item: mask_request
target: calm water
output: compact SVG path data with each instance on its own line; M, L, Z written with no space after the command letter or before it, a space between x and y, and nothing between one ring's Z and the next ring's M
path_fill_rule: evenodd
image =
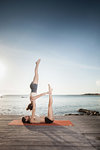
M62 115L72 113L78 113L77 110L81 108L89 109L92 110L96 110L100 112L100 96L71 96L73 95L69 96L68 95L66 96L53 96L53 109L54 115ZM30 115L31 113L30 111L26 111L26 107L29 103L29 96L5 96L1 98L0 99L0 116L1 114L10 115ZM36 108L37 106L36 114L39 115L45 115L47 114L48 106L48 96L44 96L44 97L38 99L37 101Z

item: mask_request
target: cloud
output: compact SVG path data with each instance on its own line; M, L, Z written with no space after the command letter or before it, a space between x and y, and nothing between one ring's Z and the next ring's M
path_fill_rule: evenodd
M97 80L96 83L97 86L100 86L100 80Z

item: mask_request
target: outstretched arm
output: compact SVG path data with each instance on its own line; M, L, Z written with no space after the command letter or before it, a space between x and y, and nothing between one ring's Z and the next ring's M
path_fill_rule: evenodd
M42 93L38 95L31 97L33 96L30 96L30 100L33 101L41 97L42 96L47 95L45 94L49 94L49 92L46 92Z
M35 117L36 105L35 101L32 101L33 108L32 111L32 119Z

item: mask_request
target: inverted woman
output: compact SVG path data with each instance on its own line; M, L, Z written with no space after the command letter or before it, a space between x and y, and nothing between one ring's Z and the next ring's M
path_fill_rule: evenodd
M31 102L26 109L27 110L32 110L33 106L32 101L37 99L38 98L47 94L49 93L47 92L42 93L38 95L37 96L37 91L39 78L38 71L39 65L41 60L39 58L36 62L35 71L34 72L35 74L33 80L30 85L31 92L30 93L30 100Z

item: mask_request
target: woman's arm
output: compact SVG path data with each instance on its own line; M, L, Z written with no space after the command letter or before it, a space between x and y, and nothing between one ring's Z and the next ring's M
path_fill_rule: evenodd
M35 117L36 105L35 101L32 101L33 108L32 111L32 119Z
M45 94L49 94L49 92L46 92L42 93L38 95L31 97L33 96L30 96L30 100L33 101L41 97L42 96L47 95Z

